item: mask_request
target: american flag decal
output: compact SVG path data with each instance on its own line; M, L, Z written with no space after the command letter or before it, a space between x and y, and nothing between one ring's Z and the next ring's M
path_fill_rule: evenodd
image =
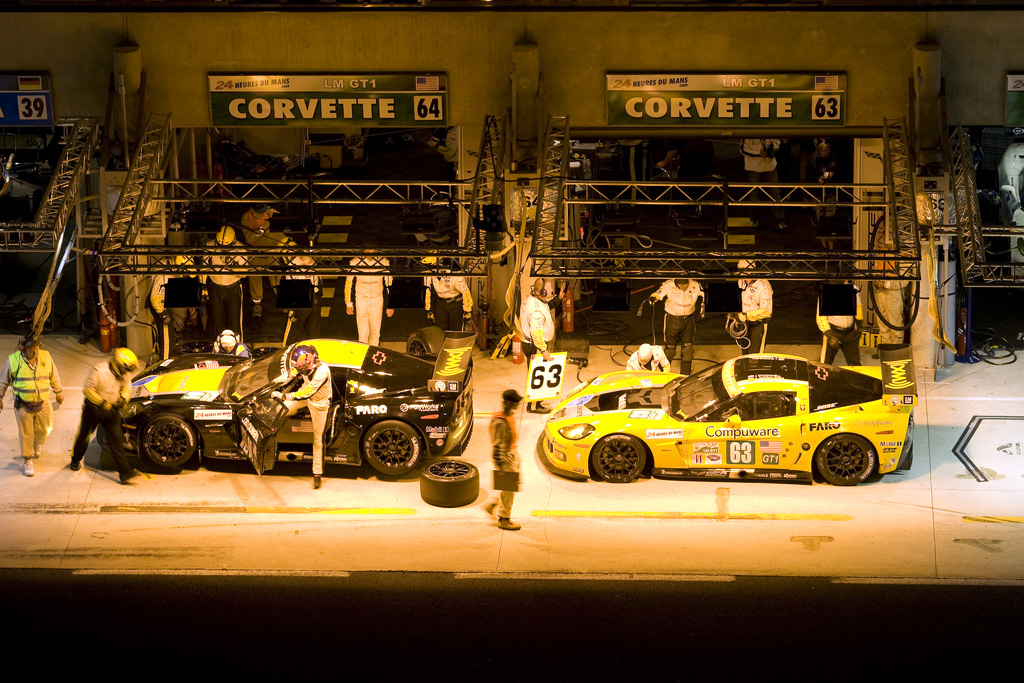
M782 446L781 441L761 440L759 443L760 452L775 453L781 452Z
M415 89L418 91L434 91L439 90L439 78L436 76L417 76L415 80Z
M828 75L826 76L815 76L815 90L839 90L839 75Z

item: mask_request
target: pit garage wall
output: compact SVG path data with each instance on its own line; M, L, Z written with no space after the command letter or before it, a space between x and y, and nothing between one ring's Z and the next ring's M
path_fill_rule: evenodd
M772 72L818 70L845 71L849 78L847 122L850 127L877 127L883 118L905 116L913 45L926 37L942 45L951 123L992 124L1002 120L1004 72L1022 68L1018 45L1024 30L1024 12L855 13L835 12L630 12L459 12L410 11L141 13L4 13L0 58L3 70L49 70L53 80L57 116L103 115L113 47L127 37L141 46L151 112L172 112L176 126L208 126L207 72L447 72L451 89L449 122L477 126L485 114L507 111L512 44L523 40L540 45L543 107L546 112L569 115L572 127L605 126L604 74L608 71L649 71Z

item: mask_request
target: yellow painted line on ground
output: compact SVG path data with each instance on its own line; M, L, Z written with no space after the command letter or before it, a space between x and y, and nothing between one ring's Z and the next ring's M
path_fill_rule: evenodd
M335 287L322 287L322 298L333 298L335 293Z
M322 220L322 225L351 225L353 216L325 216Z
M964 516L962 520L966 522L985 523L1000 523L1017 524L1024 523L1024 517L1014 516L1016 517L992 516Z
M329 306L322 306L321 309L321 316L322 318L326 318L330 316L330 311L331 307Z
M413 515L417 512L411 508L393 508L389 507L371 508L292 507L226 506L164 505L112 505L100 507L100 513L174 513L197 514L211 513L226 514L333 514L356 515Z
M318 234L317 241L320 244L328 244L332 243L337 244L343 244L348 242L348 233L332 233L322 232Z
M720 514L708 512L630 511L583 511L561 510L533 510L531 515L538 517L643 518L679 519L740 520L777 521L851 521L854 517L844 514L780 513L740 513Z

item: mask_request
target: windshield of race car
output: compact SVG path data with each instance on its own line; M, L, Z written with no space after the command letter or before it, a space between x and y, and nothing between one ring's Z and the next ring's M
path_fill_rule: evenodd
M279 378L283 369L283 357L286 350L281 350L265 357L250 360L232 367L225 375L222 393L229 396L234 400L239 400L265 387L272 381Z
M666 385L666 392L669 397L668 409L671 414L680 419L686 419L703 411L715 403L730 398L721 377L722 365L715 365L699 373Z

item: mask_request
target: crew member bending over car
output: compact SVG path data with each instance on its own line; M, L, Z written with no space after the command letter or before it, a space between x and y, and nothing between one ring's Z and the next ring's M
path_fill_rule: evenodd
M247 358L252 358L251 349L245 344L239 341L233 331L229 329L224 329L218 336L214 343L213 349L213 353L232 355Z
M70 470L80 470L85 453L97 427L102 426L105 433L105 440L114 458L121 484L127 484L137 474L131 465L125 446L120 409L128 403L132 374L140 367L137 357L129 348L117 348L109 359L95 366L83 387L84 400L81 421L73 449Z
M321 488L323 469L324 434L328 410L331 404L333 392L329 367L320 361L317 349L313 345L302 344L295 347L291 353L292 367L303 378L303 384L297 391L284 393L277 391L272 392L271 397L286 401L298 401L305 400L312 421L313 435L313 488L317 489Z
M670 363L666 357L664 351L661 346L643 343L629 358L626 365L626 370L635 371L669 372L670 368Z

